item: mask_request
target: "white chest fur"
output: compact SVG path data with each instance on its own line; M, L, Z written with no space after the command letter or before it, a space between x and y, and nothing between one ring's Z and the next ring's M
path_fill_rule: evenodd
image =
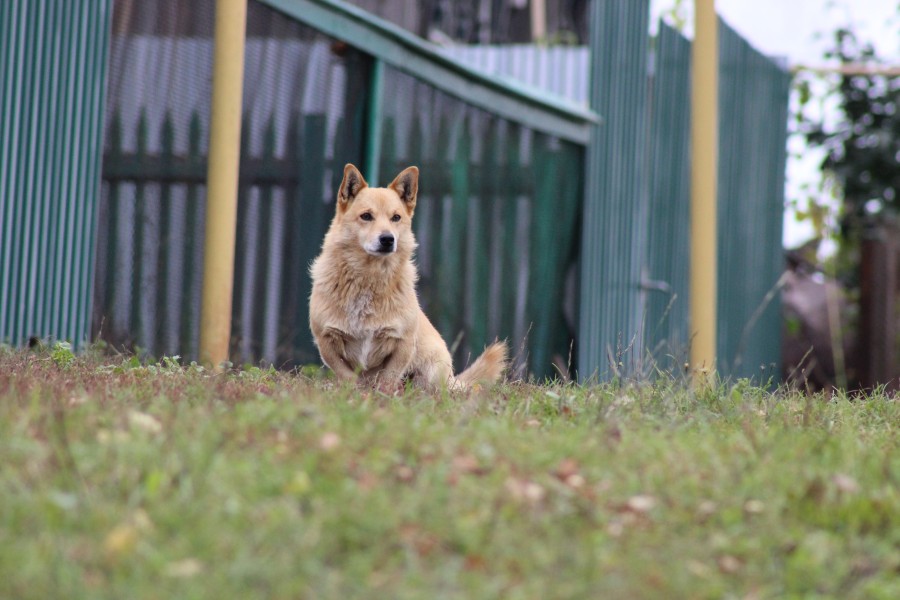
M374 332L369 332L358 344L357 360L360 366L364 370L369 368L369 358L373 348L374 342Z
M368 318L374 314L373 297L371 292L363 292L351 300L347 306L347 320L348 330L355 335L365 335L366 331Z
M370 367L371 355L375 345L375 330L369 322L370 317L374 315L374 309L373 296L371 292L363 292L352 299L348 304L346 309L347 319L347 331L354 338L347 348L348 357L351 361L356 363L356 367L365 370Z

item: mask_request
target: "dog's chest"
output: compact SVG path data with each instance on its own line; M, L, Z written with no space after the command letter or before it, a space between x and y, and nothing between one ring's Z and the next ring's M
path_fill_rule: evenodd
M356 336L361 337L365 336L367 332L371 335L371 328L368 322L375 312L374 300L372 292L363 292L349 300L346 308L347 324L347 328L350 333Z
M347 345L348 358L360 368L364 370L372 367L372 356L377 344L375 339L376 329L370 321L376 313L372 292L363 292L351 299L346 308L347 322L347 328L352 338Z

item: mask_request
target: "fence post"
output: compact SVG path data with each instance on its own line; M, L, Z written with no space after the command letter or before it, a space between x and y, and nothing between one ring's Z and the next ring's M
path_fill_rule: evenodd
M210 140L207 183L207 202L200 340L200 360L217 368L227 359L231 329L233 278L240 143L243 74L247 0L216 0Z
M691 264L690 287L691 367L696 370L714 369L716 356L717 248L716 220L717 216L717 132L718 84L717 80L718 58L717 19L713 0L696 0L695 35L692 52L692 100L691 123L692 148L691 197L691 225L690 244Z
M861 382L866 389L872 389L881 384L885 384L888 390L898 390L898 377L896 343L897 326L898 256L897 225L888 223L875 226L863 237L861 250L860 287L860 354Z

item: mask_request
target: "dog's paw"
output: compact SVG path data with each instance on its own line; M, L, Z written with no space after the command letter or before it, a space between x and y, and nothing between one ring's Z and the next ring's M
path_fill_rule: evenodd
M397 396L402 395L405 391L405 383L401 380L388 380L384 379L378 381L375 387L376 390L388 396Z

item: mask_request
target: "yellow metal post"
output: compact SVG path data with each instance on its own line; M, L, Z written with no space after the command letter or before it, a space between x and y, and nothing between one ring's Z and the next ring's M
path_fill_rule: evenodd
M691 272L690 279L691 367L698 373L712 372L716 365L717 283L717 201L718 111L718 56L717 19L713 0L695 0L695 34L692 55L692 148L691 199Z
M242 97L247 0L217 0L215 21L211 121L208 161L206 223L199 351L201 361L216 368L227 359L231 329L231 321L238 179L240 148Z

